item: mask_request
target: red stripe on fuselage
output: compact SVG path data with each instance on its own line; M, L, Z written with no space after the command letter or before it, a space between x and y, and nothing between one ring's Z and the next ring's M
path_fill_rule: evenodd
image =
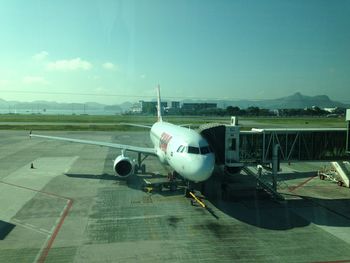
M159 142L159 146L162 151L166 152L168 145L168 144L172 138L172 136L164 132L163 132L160 138Z

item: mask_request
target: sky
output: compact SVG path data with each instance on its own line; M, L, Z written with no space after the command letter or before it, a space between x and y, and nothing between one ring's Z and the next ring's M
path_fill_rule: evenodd
M107 1L101 0L62 0L58 1L32 0L1 0L0 7L0 99L25 101L44 100L63 102L82 102L93 101L108 104L114 104L126 101L150 100L155 98L155 88L159 83L163 99L175 100L190 98L209 99L252 99L257 100L287 96L297 92L310 96L326 94L332 99L350 103L350 1L346 0L164 0Z

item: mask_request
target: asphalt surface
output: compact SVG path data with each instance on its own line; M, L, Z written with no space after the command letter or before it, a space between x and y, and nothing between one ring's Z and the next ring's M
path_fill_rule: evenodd
M279 191L285 195L286 201L276 201L262 190L256 190L256 180L242 173L230 179L224 188L218 177L214 177L202 188L208 199L204 200L209 210L193 205L183 195L183 189L173 192L167 191L148 193L142 190L143 178L166 176L168 169L160 165L156 158L146 158L147 174L133 177L126 181L117 179L113 174L112 161L121 152L114 149L39 139L29 139L26 131L0 131L0 262L336 262L350 260L350 192L348 188L340 188L335 183L319 180L314 173L324 164L315 162L293 164L284 166L279 178ZM151 146L147 132L46 132L44 134L102 141L108 141L141 146ZM30 168L32 162L35 169Z

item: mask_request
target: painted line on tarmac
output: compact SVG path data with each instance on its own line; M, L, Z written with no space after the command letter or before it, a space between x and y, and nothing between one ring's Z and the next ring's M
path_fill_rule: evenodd
M309 178L303 182L299 184L296 186L291 187L290 186L289 191L292 192L308 183L310 181L317 177L317 175L314 176Z
M47 243L47 246L39 252L40 257L38 258L36 262L40 263L44 263L53 244L56 237L57 237L58 233L62 226L66 217L67 217L68 213L71 208L73 204L73 200L72 199L68 199L66 204L63 210L62 216L60 218L54 229L54 230L51 236L49 236L45 243Z
M33 262L34 263L39 262L39 258L41 257L44 247L45 244L47 244L51 236L52 235L47 235L47 239L46 237L44 244L41 248Z
M36 192L50 196L52 196L60 199L71 200L71 198L64 196L59 195L52 193L44 191L31 188L28 187L15 184L3 181L0 181L0 183L16 187Z
M43 234L46 236L51 234L51 232L45 229L41 228L39 228L31 224L25 223L22 222L22 221L15 219L11 220L13 222L17 225L21 226L27 229L34 231L38 233Z
M43 246L37 255L37 256L33 262L44 263L52 246L54 241L58 234L58 233L62 226L67 215L73 204L73 199L63 196L48 192L40 190L34 189L28 187L2 181L0 181L0 183L31 191L32 191L61 199L67 200L67 202L63 210L60 215L59 219L55 226L54 230L50 234L45 241ZM44 249L45 244L47 244L45 248Z

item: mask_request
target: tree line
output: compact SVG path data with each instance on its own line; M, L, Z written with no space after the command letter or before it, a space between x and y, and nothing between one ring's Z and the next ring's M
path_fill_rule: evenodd
M331 113L322 109L318 107L315 107L303 109L283 109L273 110L262 108L252 106L245 109L241 109L240 107L234 106L229 106L224 109L220 108L203 109L194 111L195 110L187 110L179 109L175 112L168 112L169 115L187 115L220 116L267 116L265 117L272 116L331 116L335 116L344 115L347 109L343 108L338 108L333 112Z
M292 116L325 116L333 117L340 116L345 114L346 110L345 108L336 108L334 112L331 113L319 107L315 106L310 108L300 109L284 109L272 110L253 106L243 109L237 106L229 106L225 108L211 108L195 110L191 109L184 109L180 108L176 109L167 109L163 111L165 115L181 115L204 116L262 116L266 117L271 116L283 116L287 117ZM143 114L152 115L156 114L156 107L148 107L143 109Z

